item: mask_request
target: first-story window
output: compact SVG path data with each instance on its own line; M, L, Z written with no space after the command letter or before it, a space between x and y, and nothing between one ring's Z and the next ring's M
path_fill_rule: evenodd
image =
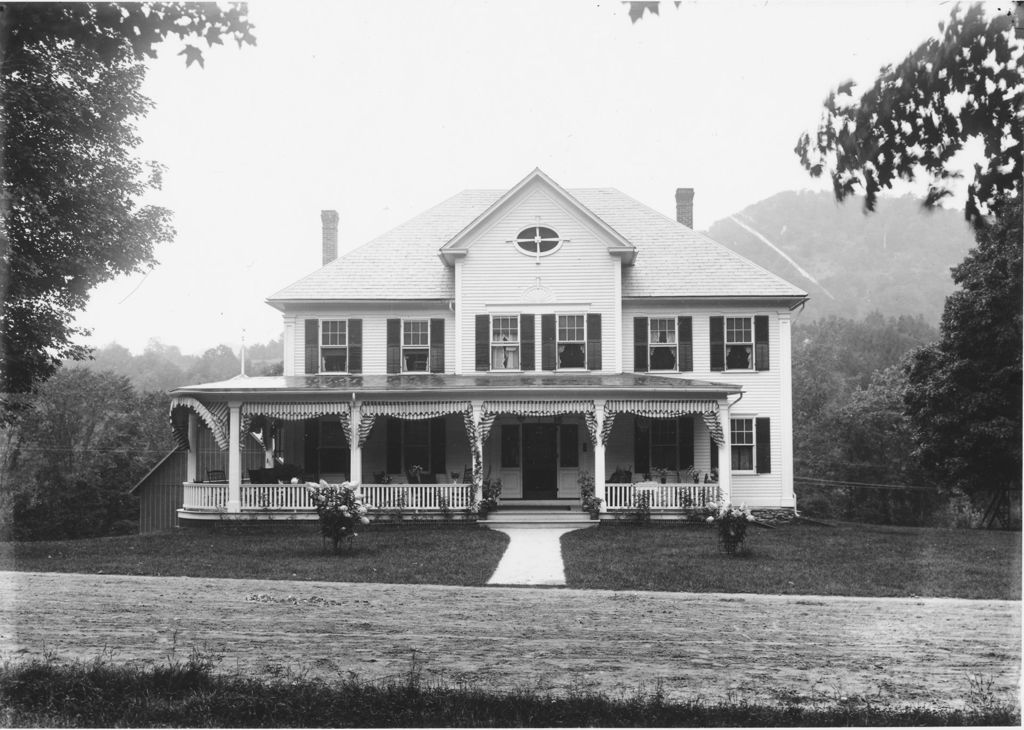
M520 344L519 321L518 315L494 315L491 319L491 359L490 366L492 370L520 370Z
M677 423L676 419L650 419L650 465L652 469L662 469L675 470L679 468L678 457L678 444Z
M348 368L348 337L346 320L322 320L320 324L321 341L320 345L320 372L346 372Z
M676 318L649 318L649 370L677 370L677 343Z
M427 372L429 368L429 320L402 320L402 349L401 354L403 372Z
M725 324L725 368L731 370L754 369L754 360L753 356L754 346L752 321L750 317L727 317Z
M402 455L404 466L407 471L418 465L423 470L430 470L430 425L428 420L409 420L403 422L403 432Z
M585 329L586 317L582 315L559 315L557 325L557 345L558 369L581 369L586 368L586 334Z
M754 418L731 418L732 471L755 471L755 454L756 444L754 422Z

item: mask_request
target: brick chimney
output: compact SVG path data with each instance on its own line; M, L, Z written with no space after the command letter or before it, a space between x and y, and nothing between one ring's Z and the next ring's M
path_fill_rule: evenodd
M677 188L675 196L676 204L676 218L678 222L690 228L693 228L693 208L694 188Z
M321 210L322 232L322 246L323 266L337 258L338 252L338 226L339 216L336 210Z

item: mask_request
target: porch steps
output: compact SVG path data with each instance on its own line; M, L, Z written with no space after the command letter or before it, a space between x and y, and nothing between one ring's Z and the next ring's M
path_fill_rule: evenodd
M573 510L566 507L556 508L530 508L522 506L508 507L503 505L498 510L489 514L481 523L485 526L496 529L507 528L548 528L581 529L595 526L599 524L597 520L591 520L590 515L578 509Z

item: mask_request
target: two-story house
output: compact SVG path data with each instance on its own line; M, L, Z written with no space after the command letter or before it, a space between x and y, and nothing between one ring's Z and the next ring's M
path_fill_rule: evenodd
M670 219L612 188L564 189L538 169L508 190L466 190L352 252L337 258L338 214L323 211L323 267L267 298L284 316L284 373L277 377L245 377L176 389L171 420L180 444L191 445L181 518L206 519L211 512L249 514L309 509L301 487L275 483L289 464L306 479L360 482L370 504L463 507L480 498L482 483L501 479L501 501L579 504L581 475L592 477L606 512L630 507L639 487L650 490L653 509L682 510L720 496L756 508L794 507L790 339L791 312L807 300L806 293L692 229L693 190L676 190L677 220ZM195 447L204 432L227 453L225 474L204 474ZM243 464L243 451L251 451L258 437L260 463Z

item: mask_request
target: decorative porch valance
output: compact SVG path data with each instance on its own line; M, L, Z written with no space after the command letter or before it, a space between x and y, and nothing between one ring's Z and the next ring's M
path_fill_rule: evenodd
M700 415L714 442L720 446L725 442L719 417L719 405L715 400L608 400L605 405L605 417L601 435L602 443L607 443L617 413L629 413L650 418L673 418L685 415Z
M519 400L517 401L487 401L483 402L480 430L481 441L486 441L497 416L502 414L518 416L553 416L571 414L583 414L591 440L595 444L598 437L594 401L572 400L534 401Z
M472 424L472 408L469 401L368 401L360 404L359 447L364 446L378 416L387 416L409 420L426 420L452 414L463 414L464 420L468 412L468 422ZM472 433L470 437L472 444Z
M229 449L228 426L228 403L218 402L205 404L192 397L180 396L172 398L169 409L169 418L174 439L177 446L186 449L190 448L188 437L188 426L187 411L192 410L207 425L220 449L225 450Z
M294 421L314 419L327 415L337 415L347 442L351 444L351 404L346 401L335 401L331 402L244 402L241 406L241 430L243 435L249 431L251 423L254 417L259 416L281 420Z

